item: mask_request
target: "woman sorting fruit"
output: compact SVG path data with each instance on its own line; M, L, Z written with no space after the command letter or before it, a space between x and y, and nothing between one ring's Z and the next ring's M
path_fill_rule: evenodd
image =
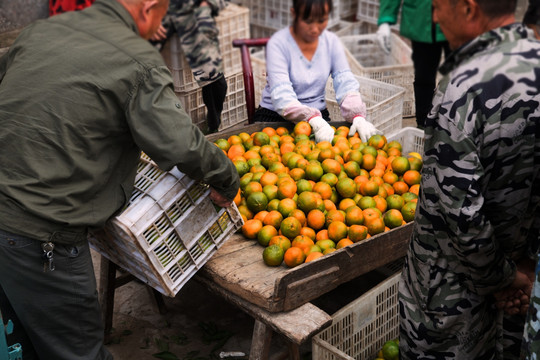
M268 41L266 50L267 84L263 90L261 103L254 116L255 122L271 122L287 120L295 122L308 121L313 130L316 142L333 141L334 129L328 124L330 120L325 99L325 90L328 77L332 77L337 100L343 117L351 124L349 136L357 132L361 139L366 142L370 136L381 132L366 120L366 107L359 92L359 85L349 67L342 44L336 35L325 30L333 7L332 0L293 0L291 11L293 22L292 26L277 31Z

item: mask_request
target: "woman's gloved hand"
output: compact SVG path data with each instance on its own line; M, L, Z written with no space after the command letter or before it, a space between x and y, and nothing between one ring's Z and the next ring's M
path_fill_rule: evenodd
M334 129L329 125L327 121L320 116L316 116L309 119L309 124L311 125L313 132L315 136L315 141L318 143L324 141L332 142L334 135Z
M377 39L381 48L388 54L390 53L391 49L391 32L390 27L388 23L383 23L379 25L377 32Z
M358 116L353 119L352 124L350 127L349 136L353 136L357 131L362 142L367 142L371 136L375 135L377 134L381 136L382 132L376 128L373 124L369 122L362 117Z

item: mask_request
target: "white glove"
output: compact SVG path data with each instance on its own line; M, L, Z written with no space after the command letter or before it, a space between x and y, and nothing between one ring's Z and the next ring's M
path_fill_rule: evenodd
M332 142L334 135L334 129L329 125L327 121L320 116L315 116L309 120L309 124L310 124L313 130L315 137L317 143L324 141Z
M350 126L349 137L353 136L357 131L359 135L362 142L367 142L371 136L378 134L381 136L382 132L376 128L373 124L367 121L361 116L358 116L353 119L352 125Z
M388 23L383 23L378 27L377 34L377 39L381 48L385 51L385 53L389 54L391 50L391 34L390 27Z

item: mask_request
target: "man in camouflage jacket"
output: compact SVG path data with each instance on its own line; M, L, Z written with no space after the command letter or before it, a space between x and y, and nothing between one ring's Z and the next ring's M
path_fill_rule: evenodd
M207 121L209 133L217 132L221 122L221 115L227 90L227 85L224 72L218 37L219 33L215 18L226 5L224 0L171 0L168 13L163 21L164 27L168 29L169 34L175 31L179 35L182 50L185 55L195 79L202 89L203 101L207 109Z
M521 24L514 23L515 0L434 0L434 18L439 23L453 51L440 69L444 77L436 90L431 111L426 123L421 189L413 232L400 284L400 359L501 359L505 359L518 357L524 318L503 317L503 311L495 309L495 294L508 287L524 288L532 284L527 272L532 272L532 263L527 257L530 231L540 186L540 93L540 43L533 40L533 33ZM503 339L503 323L505 332L514 331Z

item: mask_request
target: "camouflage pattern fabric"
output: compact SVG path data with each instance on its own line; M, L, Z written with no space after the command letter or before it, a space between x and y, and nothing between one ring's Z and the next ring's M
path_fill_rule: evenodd
M400 283L400 359L503 359L517 358L522 335L524 319L506 318L494 306L493 293L509 285L515 276L515 262L528 254L527 234L530 229L540 186L540 98L538 85L540 81L540 43L533 40L532 31L517 23L485 33L451 53L441 68L444 76L434 96L432 109L426 123L421 189L412 236ZM503 328L513 331L503 340ZM503 346L512 350L504 354Z
M536 269L536 277L531 296L531 301L523 336L522 350L520 359L535 360L539 359L540 355L540 318L539 320L540 312L540 262Z
M168 13L165 22L174 28L178 34L184 54L185 54L193 74L198 84L202 87L207 84L211 83L223 76L223 67L218 38L219 33L215 19L221 9L225 8L225 2L222 0L207 0L210 6L199 6L200 1L188 0L171 0Z

